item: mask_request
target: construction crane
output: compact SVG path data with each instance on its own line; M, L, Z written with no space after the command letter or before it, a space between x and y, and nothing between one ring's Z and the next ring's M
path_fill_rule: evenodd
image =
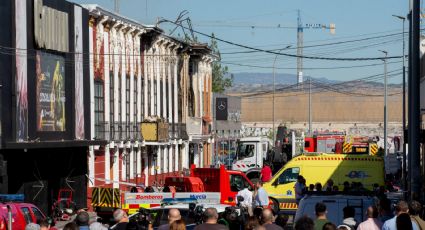
M324 24L318 23L311 24L311 23L303 25L302 23L301 16L301 12L302 11L298 10L298 17L297 22L298 20L297 35L297 57L298 55L297 62L297 83L299 87L303 81L303 57L302 59L303 53L303 30L306 29L317 29L330 30L330 34L335 34L335 24L332 23L328 25Z
M119 13L120 9L120 0L114 0L114 11L117 13Z

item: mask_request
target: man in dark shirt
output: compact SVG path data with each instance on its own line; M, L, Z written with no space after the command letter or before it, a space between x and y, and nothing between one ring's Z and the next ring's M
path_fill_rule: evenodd
M199 225L194 228L194 230L228 230L228 229L225 225L217 224L218 216L217 210L214 208L207 208L204 213L204 223Z
M158 230L168 230L170 226L171 223L177 220L179 220L181 219L181 215L179 210L174 208L173 208L168 211L168 223L166 224L164 224L158 227Z
M117 223L114 229L115 230L126 230L129 220L127 215L126 212L121 209L116 209L118 210L114 211L113 216L114 219Z
M267 230L283 230L283 228L273 223L274 217L273 213L270 209L266 208L267 209L263 209L262 215L263 227Z

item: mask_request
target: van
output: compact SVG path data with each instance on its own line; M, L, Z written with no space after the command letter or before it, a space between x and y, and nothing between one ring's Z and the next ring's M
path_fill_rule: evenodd
M326 154L311 153L303 155L297 156L290 161L275 174L269 182L264 184L264 188L268 193L273 210L277 211L281 210L285 212L295 213L297 206L295 199L295 195L294 186L297 180L298 175L302 175L305 178L307 187L311 184L321 183L324 186L329 179L333 180L335 185L339 186L339 191L342 191L344 182L361 182L365 189L373 191L373 184L384 185L384 162L382 158L377 156L345 154Z
M327 219L331 222L337 225L341 225L344 218L343 215L343 209L348 206L354 207L355 212L355 216L354 218L358 224L366 220L366 212L368 207L372 205L376 205L377 200L373 197L369 196L362 196L346 195L340 194L338 195L308 195L303 198L300 202L299 207L297 211L294 219L294 223L300 218L304 216L308 216L314 220L316 219L315 212L315 207L316 203L322 202L326 205L327 209Z

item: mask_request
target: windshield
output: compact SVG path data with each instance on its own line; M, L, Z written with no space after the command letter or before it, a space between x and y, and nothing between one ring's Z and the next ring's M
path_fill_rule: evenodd
M255 144L253 143L248 143L240 142L238 143L237 154L237 159L242 159L248 157L253 157L255 152Z

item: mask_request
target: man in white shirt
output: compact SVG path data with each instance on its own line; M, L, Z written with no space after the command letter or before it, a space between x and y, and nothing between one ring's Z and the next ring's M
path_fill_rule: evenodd
M235 198L237 204L239 203L241 207L242 207L246 208L250 216L252 216L252 204L253 194L252 192L247 189L249 188L245 188L241 190L237 193L236 198L236 200ZM243 197L243 201L241 202L239 202L237 198L239 196Z

